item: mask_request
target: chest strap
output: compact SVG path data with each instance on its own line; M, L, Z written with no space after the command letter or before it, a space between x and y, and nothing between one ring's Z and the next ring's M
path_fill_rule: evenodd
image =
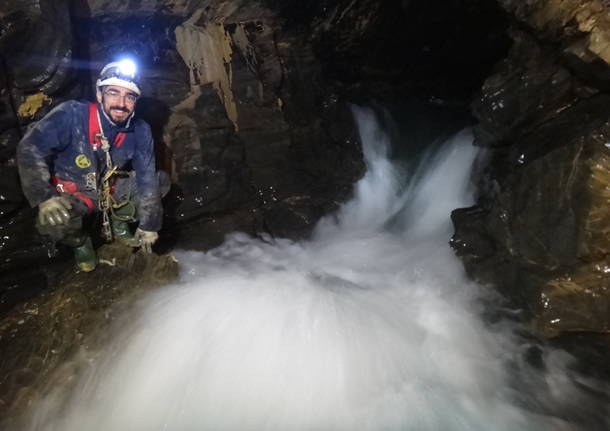
M103 234L107 242L111 242L113 238L113 234L110 221L111 212L116 204L112 196L111 177L116 173L117 169L113 165L110 153L110 145L106 137L103 132L100 115L96 104L89 104L89 140L95 152L100 147L105 154L106 171L101 180L101 188L98 187L98 201L99 207L102 213L102 226ZM125 132L118 132L115 137L112 146L118 148L123 144L126 136Z

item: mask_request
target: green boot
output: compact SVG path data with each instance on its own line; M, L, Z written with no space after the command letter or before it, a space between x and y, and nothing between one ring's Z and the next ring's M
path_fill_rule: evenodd
M136 221L135 214L136 210L134 205L129 201L119 206L113 208L111 218L114 238L131 247L137 247L140 245L139 241L135 239L134 235L131 231L129 224Z
M82 272L89 272L93 271L96 267L97 262L96 255L95 251L92 244L91 238L87 236L84 242L81 246L74 248L74 254L77 265Z
M76 263L79 269L84 272L91 272L96 268L97 260L95 250L94 250L90 236L83 232L80 232L69 235L61 241L75 250L74 251L74 255Z

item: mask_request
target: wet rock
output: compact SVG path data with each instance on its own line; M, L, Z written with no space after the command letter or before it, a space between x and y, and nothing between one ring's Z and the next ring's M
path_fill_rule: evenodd
M299 195L310 195L328 202L325 208L331 208L330 203L347 195L355 178L361 175L363 167L351 116L345 102L336 97L330 103L323 91L330 85L324 81L311 46L288 35L283 36L286 41L278 40L275 25L264 20L238 23L218 21L218 15L212 20L207 11L199 10L176 29L176 46L190 70L191 95L174 108L167 127L168 143L175 161L178 184L184 200L176 211L183 220L190 220L198 216L218 218L220 213L270 207L283 200ZM297 60L293 50L299 51L298 66L291 63ZM271 13L262 13L268 18Z
M166 130L167 142L172 151L177 181L182 193L180 206L177 210L181 219L191 219L195 216L256 205L256 201L254 189L250 182L248 166L245 159L244 144L227 115L222 102L210 84L199 89L200 95L195 97L192 103L175 108L175 112L171 115Z
M32 17L27 28L12 37L3 44L8 68L15 87L20 90L30 91L41 90L48 94L52 94L60 90L72 77L68 72L72 50L72 40L69 28L64 27L65 21L61 17L50 15ZM62 11L67 14L68 10Z
M289 238L297 240L307 238L318 221L325 212L325 208L319 206L308 196L288 198L278 203L263 211L263 219L266 230L276 237L283 238Z
M25 203L25 199L21 191L18 173L16 167L4 167L0 179L0 220L7 220L12 215L14 211L22 207Z
M606 5L595 0L555 2L501 0L501 5L525 25L511 30L514 44L508 57L496 67L494 74L483 84L481 96L473 102L473 111L480 122L475 131L478 145L490 147L483 162L487 166L478 172L479 195L477 207L455 211L452 218L457 229L451 244L463 260L469 273L477 280L497 286L517 306L525 309L535 328L543 335L552 336L571 331L608 332L608 305L610 298L606 285L604 270L609 251L607 205L609 185L610 119L607 107L610 100L606 94L609 68L603 41L610 35Z
M0 50L2 54L0 65L0 133L18 127L23 130L28 124L41 118L54 106L64 100L75 86L74 81L77 75L73 62L74 46L69 1L63 0L55 2L44 0L37 2L6 2L0 6Z
M227 234L234 232L242 232L255 237L265 231L262 221L261 211L256 209L236 210L225 213L220 213L209 216L200 216L186 223L175 223L162 231L158 247L162 250L166 250L176 246L182 249L206 251L219 246L223 243Z
M49 259L49 250L41 238L33 227L36 213L28 206L22 193L16 166L6 165L1 168L0 183L0 314L8 310L17 303L38 294L47 287L47 281L41 269L40 264Z
M610 100L595 83L582 76L564 60L561 53L554 52L522 32L517 32L515 45L509 57L483 85L483 95L472 106L481 122L477 129L477 143L494 148L487 158L487 168L479 172L480 195L478 207L454 212L453 219L457 229L451 244L463 259L469 273L479 281L495 285L520 307L524 307L542 335L555 335L564 331L607 331L607 304L610 299L604 281L592 268L602 267L610 249L606 232L610 223L606 213L610 176L610 118L607 107Z
M17 128L12 128L0 133L0 163L14 164L14 159L16 152L16 148L19 141L21 137L21 131Z
M566 332L610 332L610 259L599 260L601 261L580 264L568 270L566 275L557 277L547 282L541 289L539 308L539 315L535 322L539 333L549 336L554 336Z
M478 146L496 146L509 145L572 106L581 99L589 97L598 91L573 75L570 71L549 48L539 45L532 36L520 31L513 31L514 44L507 58L497 65L493 75L485 81L480 96L472 103L472 110L481 123L474 129Z
M599 59L610 65L610 18L607 12L607 2L600 0L571 0L559 2L549 2L542 0L523 2L516 0L500 0L501 4L519 19L535 29L540 36L552 41L562 43L561 48L566 52L580 52L579 59L590 65Z
M570 265L590 254L596 256L603 255L607 252L603 230L607 221L602 209L607 195L607 180L604 170L608 168L609 148L605 146L610 140L606 107L610 100L604 95L585 101L520 141L507 157L506 163L511 163L512 167L508 176L500 182L500 189L495 198L489 216L488 230L504 249L526 262L551 270L563 265Z

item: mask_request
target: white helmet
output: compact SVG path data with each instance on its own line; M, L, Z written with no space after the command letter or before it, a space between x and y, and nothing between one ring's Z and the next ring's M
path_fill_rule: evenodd
M96 89L100 90L101 87L111 85L121 86L130 90L137 94L138 96L142 94L139 85L140 80L135 63L132 60L126 59L121 61L108 63L102 70L96 82Z

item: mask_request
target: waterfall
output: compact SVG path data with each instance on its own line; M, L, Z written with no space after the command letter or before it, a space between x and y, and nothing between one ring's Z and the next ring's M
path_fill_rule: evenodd
M524 361L522 343L514 332L516 323L485 324L481 317L484 304L495 302L490 291L467 280L462 266L447 244L452 231L449 215L452 209L473 204L468 177L476 153L469 131L462 132L434 152L423 156L419 167L391 162L391 144L370 110L355 107L368 170L356 187L353 198L336 214L321 220L310 241L262 240L235 233L221 246L209 252L178 251L183 274L179 283L151 292L141 301L105 351L68 396L50 394L32 409L29 429L50 431L255 430L434 430L443 431L576 429L559 413L564 405L581 402L581 394L565 373L570 357L550 350L544 353L546 369L533 369Z

